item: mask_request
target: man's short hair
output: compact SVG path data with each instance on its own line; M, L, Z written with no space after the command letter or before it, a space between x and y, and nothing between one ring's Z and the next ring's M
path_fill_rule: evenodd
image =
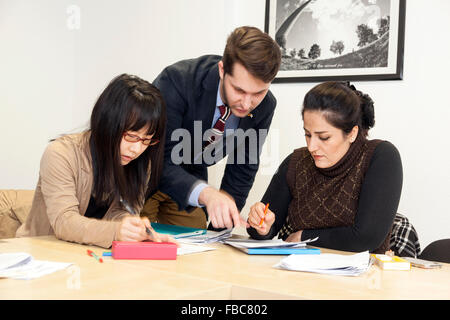
M266 83L272 82L278 72L281 62L281 50L277 43L267 34L255 27L244 26L237 28L229 35L222 59L225 73L232 74L232 69L235 62L241 63L250 74Z

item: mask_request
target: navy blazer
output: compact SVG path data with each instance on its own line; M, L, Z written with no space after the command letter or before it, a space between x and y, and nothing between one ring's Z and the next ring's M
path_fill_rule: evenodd
M222 56L212 55L206 55L195 59L182 60L165 68L152 83L161 91L167 106L167 123L165 149L164 167L160 183L159 190L169 195L178 205L180 210L185 210L189 208L188 199L194 187L202 180L207 181L207 168L210 164L203 161L199 164L194 164L194 121L201 121L202 127L202 138L205 131L211 128L215 111L218 87L220 81L218 63ZM256 164L248 162L248 150L246 150L246 164L230 164L231 156L229 156L220 188L230 194L235 200L238 210L242 210L259 166L259 156L261 151L259 147ZM244 130L254 128L257 133L259 129L269 129L276 105L276 100L270 90L261 103L252 112L253 117L240 118L238 127ZM171 141L172 134L178 127L188 130L192 138L192 146L190 154L184 155L190 158L189 163L174 164L171 158L172 149L182 140ZM222 158L234 150L224 148ZM258 134L258 143L262 147L264 137ZM239 147L235 142L234 152ZM223 138L224 147L227 139Z

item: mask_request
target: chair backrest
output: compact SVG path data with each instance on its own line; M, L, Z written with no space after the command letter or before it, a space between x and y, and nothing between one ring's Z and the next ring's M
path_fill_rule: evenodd
M2 189L0 192L0 239L9 238L14 238L17 230L25 221L30 211L34 194L34 190L22 190Z
M439 262L450 263L450 239L442 239L433 242L426 247L419 256L420 259Z
M399 213L397 213L395 217L391 233L390 242L390 249L398 256L408 257L412 257L417 258L420 252L420 245L417 232L406 216Z

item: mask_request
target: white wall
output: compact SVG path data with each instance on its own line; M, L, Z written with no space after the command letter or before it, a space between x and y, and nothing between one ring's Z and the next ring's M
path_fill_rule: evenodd
M221 54L228 34L238 25L253 25L263 29L265 0L170 0L97 1L81 0L0 0L0 131L1 135L0 188L34 188L37 180L40 157L49 139L62 133L78 131L86 127L93 104L102 90L115 75L125 72L138 75L151 81L167 65L181 59L194 57L208 53ZM389 140L397 146L402 156L404 171L404 184L399 210L410 218L419 233L422 247L436 239L450 237L450 210L447 203L450 198L449 132L450 105L446 81L450 70L450 45L445 34L450 28L450 2L443 0L407 1L404 81L356 82L356 87L370 94L375 101L376 125L370 137ZM304 95L315 83L273 84L271 89L279 101L264 153L262 166L243 212L246 217L250 205L261 198L278 163L295 148L305 145L301 128L300 107ZM221 166L210 170L212 184L219 185ZM80 9L79 24L73 11L67 12L73 5Z

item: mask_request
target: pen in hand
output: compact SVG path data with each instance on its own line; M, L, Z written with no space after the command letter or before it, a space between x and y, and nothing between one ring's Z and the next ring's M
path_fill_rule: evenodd
M161 242L161 241L157 235L154 232L153 228L145 226L145 230L147 234L148 235L152 237L154 242ZM127 211L132 215L138 216L137 215L133 209L127 203L121 199L120 201Z
M269 205L269 203L267 203L264 210L264 215L260 222L259 227L261 227L264 221L265 217L266 216Z
M149 229L146 225L146 233L152 237L154 242L161 242L160 238L155 234L154 229L150 227Z

